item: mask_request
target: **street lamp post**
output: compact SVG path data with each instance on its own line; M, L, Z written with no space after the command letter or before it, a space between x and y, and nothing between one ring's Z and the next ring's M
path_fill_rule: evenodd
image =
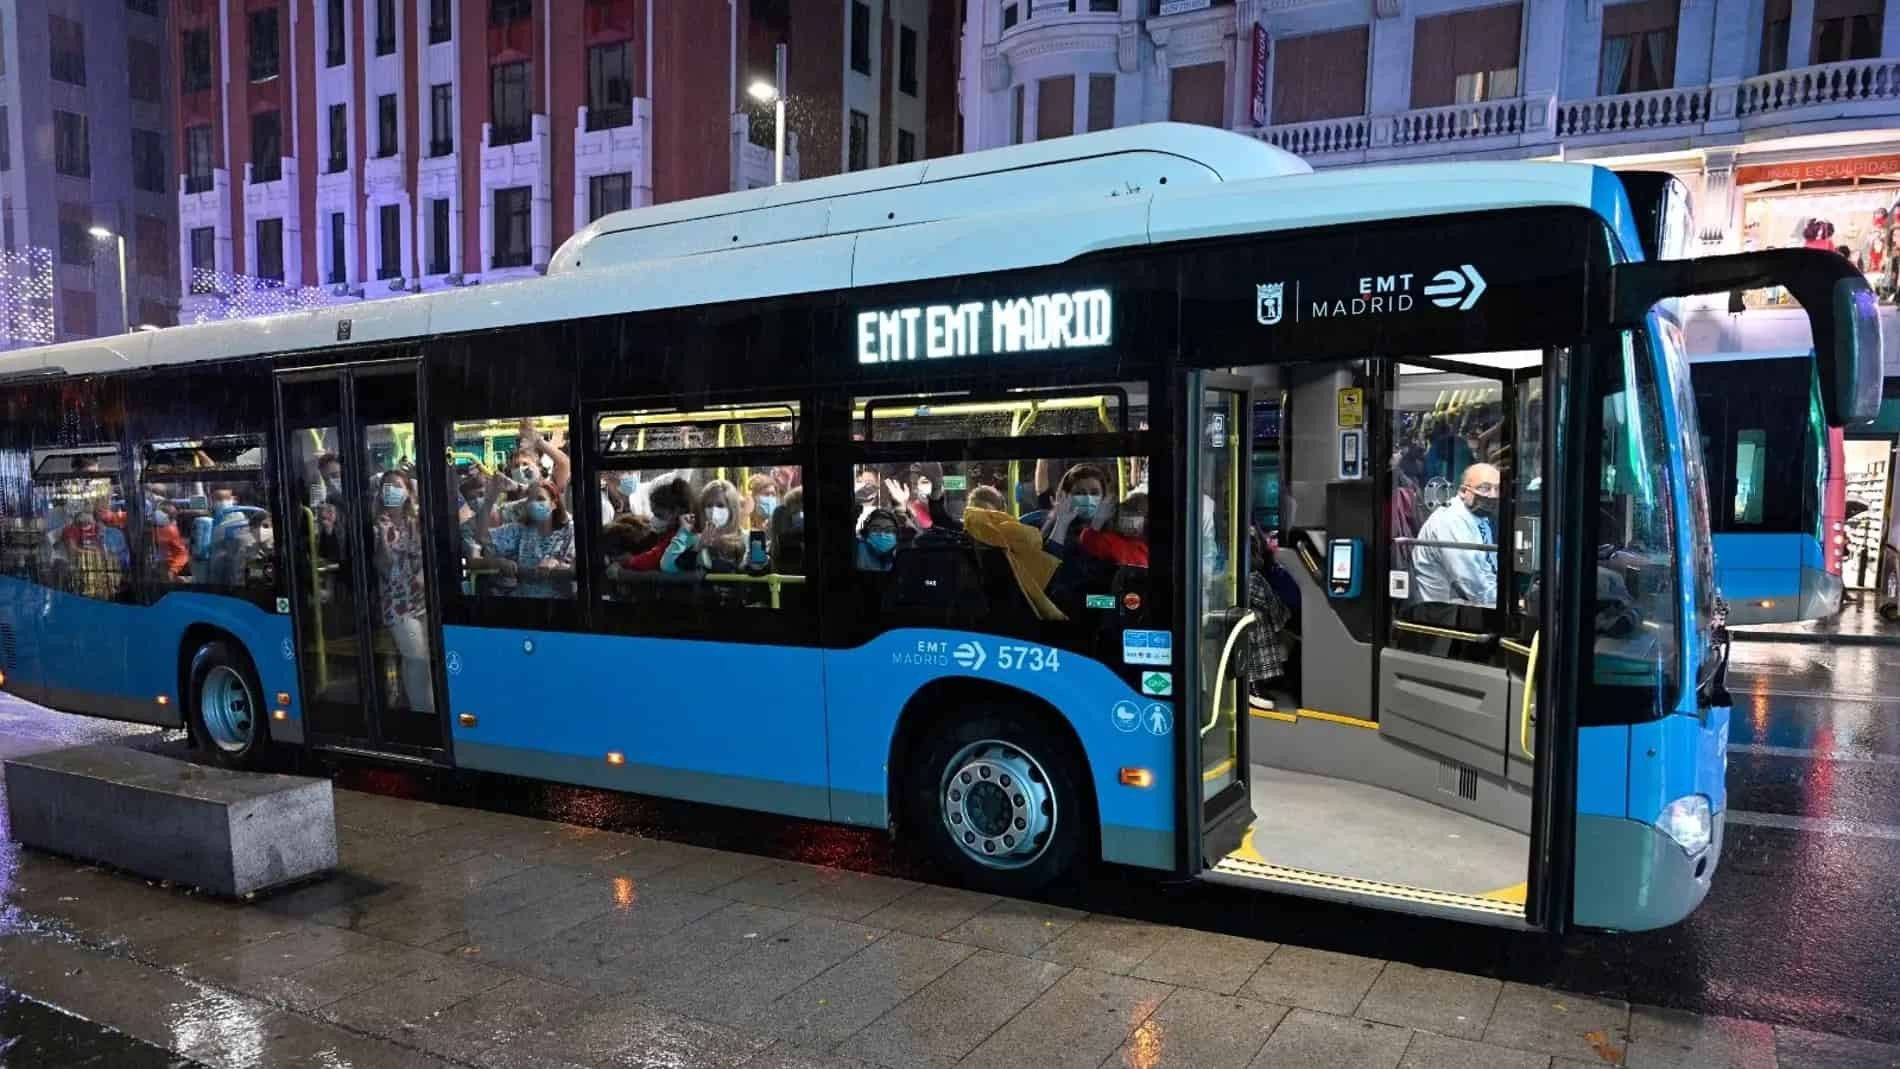
M770 102L774 104L775 125L774 144L774 184L782 184L784 179L787 69L788 45L781 43L775 46L776 69L774 83L767 83L763 79L755 80L748 88L748 94L762 103Z
M101 226L92 226L89 231L92 237L100 241L113 240L116 247L122 330L129 333L132 328L129 316L129 299L127 291L125 245L123 236Z

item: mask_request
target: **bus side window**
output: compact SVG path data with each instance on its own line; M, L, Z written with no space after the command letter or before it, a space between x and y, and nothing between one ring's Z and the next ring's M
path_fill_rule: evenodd
M261 597L275 593L277 558L276 526L267 476L267 451L260 436L231 437L142 443L138 503L144 519L145 540L143 582L150 588L161 590L182 586Z
M127 594L131 562L123 475L116 445L99 445L40 451L36 456L34 482L41 509L41 582L65 592L99 600L118 600Z
M576 537L580 507L567 417L548 415L455 422L452 427L455 503L464 573L477 596L556 599L571 599L575 593ZM373 507L385 507L389 502L372 502Z

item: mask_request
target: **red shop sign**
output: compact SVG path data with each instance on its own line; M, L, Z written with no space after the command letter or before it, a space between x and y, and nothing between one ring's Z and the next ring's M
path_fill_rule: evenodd
M1735 181L1740 185L1774 182L1805 182L1839 180L1882 175L1900 174L1900 154L1864 157L1742 166L1737 168Z

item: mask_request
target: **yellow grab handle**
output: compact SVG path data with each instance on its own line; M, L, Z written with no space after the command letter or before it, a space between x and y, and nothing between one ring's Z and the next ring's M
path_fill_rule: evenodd
M1541 632L1536 632L1533 637L1529 651L1520 716L1520 746L1526 759L1534 760L1535 755L1531 745L1531 727L1535 690L1535 679L1538 660Z
M1207 723L1201 727L1199 734L1202 738L1212 730L1218 722L1221 694L1226 677L1231 655L1239 637L1244 630L1257 622L1257 615L1250 611L1241 618L1227 636L1218 664L1215 686L1210 705L1210 717Z

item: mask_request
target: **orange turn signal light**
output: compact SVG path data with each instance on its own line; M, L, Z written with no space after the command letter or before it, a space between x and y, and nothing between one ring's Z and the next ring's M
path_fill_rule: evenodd
M1140 788L1148 788L1152 786L1153 780L1153 773L1146 768L1124 767L1119 770L1119 782L1125 786Z
M624 756L621 752L616 751L607 753L606 757L607 763L617 766L622 765L626 762Z
M291 705L292 698L290 692L278 692L276 696L276 702L279 707L287 707Z
M273 710L273 719L280 722L288 720L288 714L284 709Z
M156 704L162 707L170 705L170 697L167 695L158 695L156 698Z

